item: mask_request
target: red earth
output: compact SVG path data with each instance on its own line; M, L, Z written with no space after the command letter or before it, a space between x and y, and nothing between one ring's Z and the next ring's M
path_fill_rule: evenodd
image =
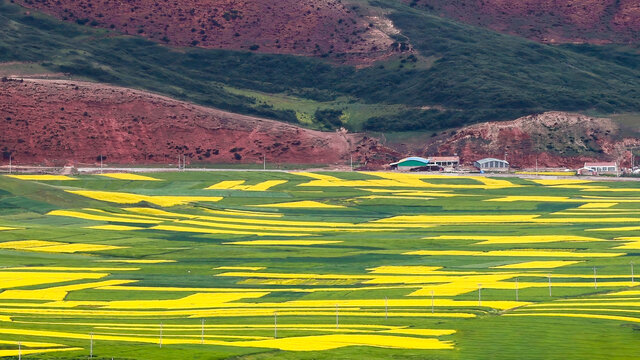
M483 26L499 31L525 37L543 42L556 43L584 42L591 43L640 43L640 2L636 0L403 0L415 6L432 9L440 15L475 25Z
M484 123L470 126L429 139L426 145L415 150L423 156L459 154L462 163L471 164L476 160L487 157L492 157L502 159L506 157L512 166L523 168L533 168L537 159L538 166L554 168L561 167L578 168L584 165L584 162L598 160L618 161L624 166L629 166L631 159L630 149L640 147L640 138L623 130L613 120L561 112L550 112L542 114L528 116L513 121Z
M366 64L386 57L394 52L392 45L394 41L384 31L384 26L379 26L378 17L363 17L339 0L189 0L175 1L159 0L121 1L99 0L16 0L21 5L42 11L64 20L95 26L115 29L126 34L143 36L164 43L181 46L197 46L202 47L328 57L335 60L360 64Z
M30 164L63 165L77 163L96 164L103 155L106 162L115 164L176 163L179 155L184 154L188 163L261 163L264 155L269 163L332 164L348 164L352 155L354 162L364 163L373 168L390 162L398 155L365 135L342 132L319 132L275 121L235 114L178 101L146 92L85 82L57 80L11 80L0 82L0 120L3 129L0 133L0 151L4 165L12 155L17 163Z

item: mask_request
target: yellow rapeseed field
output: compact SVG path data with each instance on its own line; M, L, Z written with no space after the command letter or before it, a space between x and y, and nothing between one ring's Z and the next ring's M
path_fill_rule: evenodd
M585 258L617 257L626 255L626 253L591 253L583 252L579 253L570 251L554 250L519 249L521 250L504 250L482 251L452 250L420 250L407 252L403 255L441 256L484 256L507 257L562 257Z
M311 234L307 233L290 232L290 233L267 232L259 231L243 231L239 230L219 229L213 228L191 227L183 226L163 225L159 225L151 228L151 229L158 230L170 231L179 232L191 232L195 233L216 234L227 234L246 235L269 236L290 236L294 237L299 236L311 236Z
M506 265L496 266L491 268L500 269L535 269L542 268L540 269L556 268L581 263L581 261L528 261L530 262L525 262Z
M201 293L190 295L186 297L173 300L129 300L113 301L107 302L104 308L117 309L182 309L205 308L221 306L229 302L236 302L240 300L259 298L269 294L269 292L225 292L223 293ZM235 303L232 306L241 305Z
M245 180L240 180L236 181L222 181L216 184L210 186L205 189L214 190L232 190L255 191L267 191L273 187L289 182L286 180L270 180L266 181L253 185L243 185L245 182Z
M36 300L61 301L65 299L69 292L86 289L91 289L106 286L110 286L121 285L136 282L135 280L106 280L108 281L95 282L70 285L46 288L47 289L25 290L6 290L0 294L0 299Z
M23 240L19 241L0 242L0 248L41 252L64 253L87 252L112 250L125 248L126 247L105 245L97 244L69 243L35 240Z
M403 215L373 221L379 223L413 223L436 224L445 224L490 223L507 223L528 222L532 221L540 215Z
M502 316L535 316L558 317L571 317L580 318L601 319L621 321L628 322L633 322L637 323L640 322L640 318L629 317L612 315L598 314L591 314L569 313L509 313Z
M560 242L572 242L607 241L604 239L571 235L524 235L504 236L482 235L468 234L470 235L442 235L434 237L427 237L423 239L446 240L474 240L481 241L475 244L479 245L508 244L535 243Z
M615 247L615 249L631 249L635 250L640 249L640 237L619 237L614 240L627 241L625 244Z
M69 243L70 244L50 245L51 246L33 247L28 248L25 250L32 251L42 252L59 253L70 253L83 252L106 251L110 250L123 249L127 247L96 244Z
M100 279L109 275L108 273L92 272L50 272L36 271L32 272L26 271L0 271L0 289L8 289L18 287L22 287L72 281Z
M138 227L119 225L96 225L98 226L92 226L86 227L87 229L104 230L121 231L125 231L140 230L145 228Z
M626 227L611 227L605 228L587 229L584 231L603 231L607 232L612 231L610 232L629 231L638 231L640 230L640 226L628 226Z
M55 352L68 351L73 351L84 350L81 348L56 348L46 349L22 349L20 352L18 349L12 350L0 350L0 357L10 357L8 356L16 357L20 354L23 356L35 354L39 354Z
M8 241L0 243L0 248L5 249L28 249L26 248L54 245L58 245L62 243L58 242L49 241L35 240L18 240L16 241Z
M239 180L235 181L222 181L206 188L206 189L215 190L225 190L232 189L237 186L241 185L246 182L244 181L246 180Z
M396 335L378 334L331 334L327 335L318 335L262 340L226 341L209 339L213 337L225 338L229 336L208 336L203 343L209 345L279 349L287 351L316 351L327 350L350 346L367 346L402 349L453 349L453 343L449 341L443 341L433 338L408 337ZM158 344L159 340L156 336L135 335L95 334L91 335L57 331L13 329L9 328L0 328L0 334L4 334L88 340L91 336L96 341L117 341ZM166 345L183 344L200 344L200 337L187 337L165 336L161 342ZM82 350L78 348L56 348L36 351Z
M133 218L119 216L101 215L91 214L77 211L65 210L54 210L46 214L48 215L70 217L88 220L103 221L109 221L125 223L157 224L163 221L160 220L152 220Z
M223 197L203 196L154 196L120 192L93 191L85 190L67 190L67 192L102 201L123 204L134 204L142 202L146 202L165 207L169 207L179 205L184 205L193 202L215 202L220 201Z
M77 180L74 178L62 175L5 175L5 176L13 178L22 180L43 181L62 181Z
M455 334L457 330L445 329L431 329L409 328L397 328L395 329L385 330L380 332L386 333L401 334L408 335L431 336L443 336Z
M319 245L339 243L343 241L334 241L312 240L251 240L247 241L226 242L222 244L239 245L267 246L306 246Z
M296 201L294 202L290 202L271 204L252 205L250 206L261 207L286 208L303 208L326 209L340 209L345 208L344 206L327 204L315 201Z
M142 181L162 181L162 180L147 176L139 175L140 174L126 173L110 173L106 174L100 174L100 176L102 176L121 180Z
M206 212L212 214L229 216L244 217L283 217L284 215L280 213L270 212L271 213L263 212L249 211L229 209L222 210L204 209L202 210Z
M587 203L582 205L577 208L580 209L597 209L610 208L619 204L615 202L610 202L612 203Z
M432 274L436 271L443 268L439 266L378 266L378 267L367 269L370 273L374 274L378 273L383 274Z
M453 349L453 343L449 341L442 341L430 338L405 337L401 336L367 334L369 335L341 334L333 335L320 335L312 336L292 337L277 339L249 341L244 341L238 342L238 346L273 348L288 351L318 351L329 350L349 346L368 346L401 349L420 349L424 350L433 349Z
M299 172L295 174L314 179L314 180L298 185L306 187L375 187L392 188L396 187L415 188L472 189L494 189L518 187L522 186L506 180L483 177L456 177L413 174L382 172L365 172L364 174L378 177L381 179L359 180L346 180L337 178L332 176L312 173ZM471 185L456 184L435 184L422 181L429 178L444 179L470 179L479 183Z

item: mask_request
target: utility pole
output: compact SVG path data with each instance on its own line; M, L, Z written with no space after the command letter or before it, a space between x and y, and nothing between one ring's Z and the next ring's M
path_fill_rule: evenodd
M93 333L90 333L90 354L89 358L92 358L93 356Z
M481 294L482 284L478 284L478 302L479 306L482 306L481 299Z
M18 360L21 360L21 342L18 342Z
M552 289L551 276L549 273L548 278L548 282L549 292L549 296L552 296Z
M596 268L595 266L593 267L594 273L594 288L597 289L597 277Z
M519 290L518 285L518 279L516 276L515 285L515 293L516 301L519 301L518 290Z
M435 291L431 290L431 311L433 315L434 312L434 292Z
M350 159L350 166L352 172L353 170L353 157L351 154Z
M388 318L388 299L385 295L385 320L389 319Z
M266 170L266 153L263 157L263 170Z
M204 344L204 340L205 324L205 318L201 319L201 344Z
M181 169L181 155L179 155L178 162L178 171L182 170Z

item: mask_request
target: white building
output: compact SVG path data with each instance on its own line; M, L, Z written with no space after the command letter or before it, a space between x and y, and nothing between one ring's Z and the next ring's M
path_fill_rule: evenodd
M485 171L508 171L510 166L508 161L492 158L485 158L474 162L474 166L479 169Z
M444 168L456 168L459 166L460 162L460 158L457 156L435 156L429 158L429 161Z
M618 166L616 162L586 162L583 167L592 171L597 174L607 173L610 174L616 174L618 171Z

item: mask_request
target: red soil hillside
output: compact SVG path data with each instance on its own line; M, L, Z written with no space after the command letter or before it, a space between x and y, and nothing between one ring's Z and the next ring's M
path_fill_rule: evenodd
M2 127L0 134L0 152L7 164L10 153L21 164L65 164L70 162L95 163L101 154L111 163L175 163L179 154L186 154L188 162L233 163L261 162L264 153L270 163L303 163L346 164L352 154L354 161L383 164L393 159L386 148L380 147L375 140L356 134L318 132L274 121L234 114L178 101L141 91L83 82L54 80L10 80L0 82L0 120Z
M17 0L20 4L49 13L61 19L107 28L113 28L127 34L138 35L175 45L242 50L330 57L358 63L365 63L388 56L392 51L393 40L374 25L376 19L365 19L337 0L190 0L172 1L162 0L120 1L98 0Z
M553 43L579 42L602 43L640 43L640 2L636 0L445 0L403 0L416 6L429 8L444 16L472 24L487 27L499 31L519 35L539 41Z
M640 139L630 131L621 129L612 119L590 117L578 114L558 112L549 112L543 114L527 116L513 121L484 123L465 127L452 134L447 133L431 139L421 151L423 155L448 154L459 154L462 161L469 164L478 159L486 157L504 158L507 152L507 160L516 167L534 167L537 158L539 167L581 167L585 161L602 160L614 160L628 166L631 158L630 149L640 147Z

